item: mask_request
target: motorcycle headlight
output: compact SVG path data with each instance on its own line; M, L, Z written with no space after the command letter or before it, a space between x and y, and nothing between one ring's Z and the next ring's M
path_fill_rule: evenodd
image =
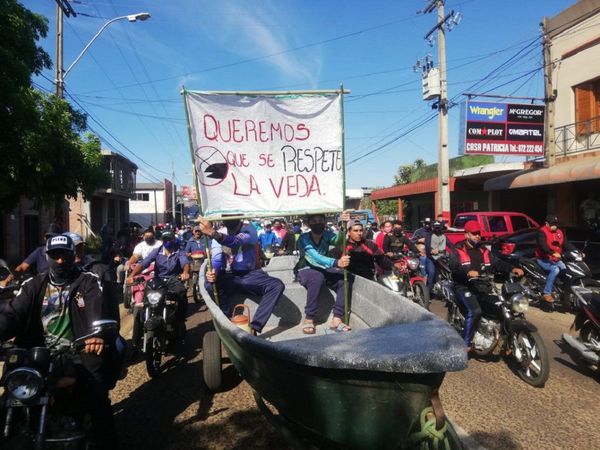
M149 304L155 306L153 305L157 305L160 301L162 297L162 293L158 291L152 291L147 294L147 299Z
M5 388L8 394L15 399L24 402L30 401L35 398L41 393L44 386L44 381L42 375L36 370L26 367L22 367L12 370L7 376L5 382Z
M419 260L416 258L409 258L408 261L408 267L412 270L416 270L419 266Z
M511 297L512 311L515 313L519 314L523 313L527 311L529 307L529 302L527 298L521 293L517 293Z

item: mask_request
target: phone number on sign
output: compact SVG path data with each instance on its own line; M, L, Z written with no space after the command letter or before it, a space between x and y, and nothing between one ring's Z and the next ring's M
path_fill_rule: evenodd
M539 144L509 144L509 152L521 153L536 154L543 154L543 145Z

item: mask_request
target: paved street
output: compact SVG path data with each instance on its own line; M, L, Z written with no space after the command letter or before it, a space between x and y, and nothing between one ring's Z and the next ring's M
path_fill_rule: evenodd
M589 376L581 373L552 341L571 325L572 315L559 313L548 314L532 308L528 317L539 327L551 354L552 363L550 379L544 389L536 389L522 382L502 361L486 362L471 360L467 371L448 374L441 392L442 400L448 415L482 445L490 449L587 449L600 448L600 430L593 425L600 412L598 401L599 383ZM160 379L150 380L146 374L143 361L131 366L127 378L120 382L112 397L123 448L166 449L203 448L284 448L285 444L257 410L249 386L238 378L232 366L225 370L226 391L212 396L203 387L201 375L201 337L211 327L207 313L198 311L196 305L190 304L190 318L188 322L191 360L185 364L171 368ZM442 317L446 312L441 302L434 301L432 309ZM124 335L130 332L130 316L125 316L123 327Z

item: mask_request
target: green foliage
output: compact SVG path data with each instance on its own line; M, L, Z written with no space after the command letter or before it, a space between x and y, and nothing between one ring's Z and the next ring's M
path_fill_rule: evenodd
M111 177L102 167L100 141L92 135L80 136L86 130L86 117L72 108L67 102L55 96L42 93L31 87L31 76L51 67L50 58L37 44L37 40L47 36L47 19L28 11L14 0L0 0L0 153L3 158L3 168L0 172L0 212L15 208L21 194L44 204L56 203L66 196L75 197L80 189L88 197L96 188L108 186Z
M84 244L84 250L85 254L97 254L101 253L102 244L102 240L100 236L96 235L90 235L86 240Z
M403 165L399 166L397 174L394 177L394 181L395 185L407 184L412 182L413 175L416 171L420 170L424 167L427 167L423 159L416 159L413 164Z
M398 200L377 200L377 213L379 217L383 217L386 219L391 216L397 217L398 213Z
M493 163L495 158L491 155L465 155L449 159L450 175L453 175L455 171L467 168ZM411 171L409 182L413 182L437 177L437 163L429 165L422 165ZM418 159L414 164L418 161L423 161Z

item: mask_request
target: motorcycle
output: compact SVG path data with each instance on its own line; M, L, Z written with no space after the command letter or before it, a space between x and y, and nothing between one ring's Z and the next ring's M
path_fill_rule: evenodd
M595 372L599 374L600 366L600 293L583 287L573 287L573 292L576 296L578 309L571 330L579 331L579 336L575 337L566 333L562 333L562 342L570 352L575 362L577 362Z
M70 344L58 346L54 348L42 347L34 347L30 349L19 348L9 343L3 345L0 351L5 364L2 385L4 392L0 400L0 409L3 413L2 435L0 439L0 448L28 448L33 445L36 450L40 450L48 447L73 448L85 448L90 421L89 408L80 398L71 392L76 382L76 378L63 376L60 370L66 360L76 358L85 346L84 341L90 338L102 336L108 331L117 330L118 324L113 320L100 320L93 322L93 331L89 334L79 338Z
M147 372L150 377L155 377L160 374L162 367L162 358L170 353L170 348L178 344L182 345L185 337L185 323L175 323L178 305L177 299L170 296L167 288L169 281L172 277L155 277L147 282L144 295L143 326L144 331L143 338L143 351L145 355Z
M191 253L191 262L192 260L191 269L192 274L191 278L192 290L194 302L198 304L202 303L202 298L200 293L199 280L200 279L199 275L200 269L204 260L206 256L203 251L196 251Z
M263 257L264 262L264 266L268 265L270 261L273 257L277 256L280 246L279 244L274 244L272 245L270 244L266 246L262 252L264 259Z
M394 261L391 274L381 277L381 282L387 287L395 292L399 292L424 308L429 310L430 302L429 292L426 285L425 277L421 276L419 269L419 256L411 252L407 253L397 253L390 258Z
M518 376L527 383L535 387L543 387L548 378L550 369L548 353L543 341L535 326L525 318L525 314L529 307L529 302L520 283L512 275L499 289L492 275L484 275L469 280L472 290L478 292L478 299L482 312L482 316L472 341L472 352L481 358L492 354L496 348L500 347L500 352L514 364ZM453 290L447 290L447 320L456 330L459 334L464 335L466 323L466 307L457 299Z
M432 291L433 294L439 298L445 298L446 296L445 292L449 289L451 290L453 286L452 272L451 272L449 264L449 257L448 253L444 252L438 255L434 260L436 268L436 273L435 282Z
M2 310L3 306L16 296L17 293L20 288L20 282L17 280L13 280L12 283L6 286L0 286L0 311ZM11 272L4 260L0 260L0 281L4 281L11 273Z
M548 275L546 271L541 268L535 259L523 258L519 258L518 265L525 271L524 284L531 293L532 304L536 306L543 305L553 308L557 304L568 310L574 311L576 307L577 301L573 288L577 287L600 288L600 283L592 278L592 274L590 268L583 260L582 252L578 250L563 252L562 259L566 266L566 270L560 272L554 284L552 293L555 299L555 303L549 304L543 301L543 294L546 281Z

